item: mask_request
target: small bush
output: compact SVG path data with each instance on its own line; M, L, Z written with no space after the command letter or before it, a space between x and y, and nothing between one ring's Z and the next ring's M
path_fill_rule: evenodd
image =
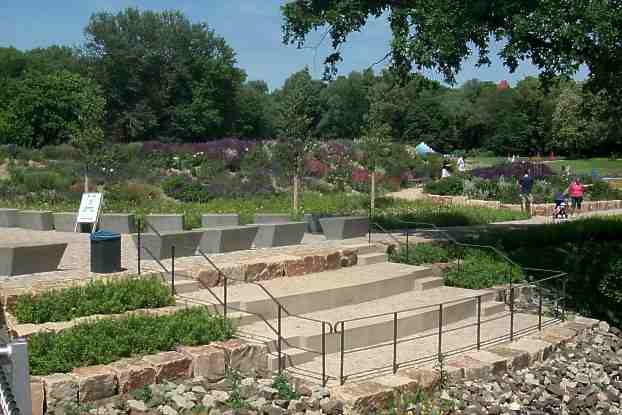
M510 280L514 283L524 281L524 276L521 269L510 264L496 254L474 249L466 249L464 260L459 264L453 264L444 271L445 285L471 289L481 289L490 288L496 285L507 284Z
M66 373L78 367L112 363L122 358L151 354L163 351L173 351L179 345L195 346L228 339L234 335L233 323L223 317L211 314L206 308L197 307L184 310L169 316L152 316L136 315L118 319L107 319L84 323L57 333L43 332L33 335L29 340L29 360L32 375L45 375L53 373Z
M208 186L187 176L179 175L167 177L162 183L162 188L166 195L182 202L205 202L209 200L210 196Z
M292 387L289 380L285 374L278 374L273 378L272 387L278 391L278 398L284 400L292 400L299 399L299 395Z
M65 321L80 317L98 314L115 314L142 308L154 308L168 306L174 304L174 297L171 296L169 288L164 285L157 278L126 278L115 281L93 281L81 287L73 287L65 289L45 292L37 295L22 295L17 297L14 309L15 316L20 323L31 323L38 324L57 321Z
M424 190L426 193L438 195L462 195L464 190L464 178L460 176L451 176L427 183L424 187Z
M390 254L390 261L395 262L416 265L438 263L446 263L451 261L457 257L458 251L452 246L448 244L427 243L411 244L407 251L405 246L401 246L400 249Z

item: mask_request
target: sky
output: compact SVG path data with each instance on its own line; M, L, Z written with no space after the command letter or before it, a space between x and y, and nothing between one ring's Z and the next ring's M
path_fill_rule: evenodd
M102 11L117 12L128 7L156 10L175 9L181 10L194 22L205 22L231 45L237 54L238 66L245 70L249 80L264 79L271 89L280 87L289 75L308 66L315 78L321 78L323 71L323 59L331 50L328 38L320 48L297 49L294 45L283 45L282 40L280 7L287 0L54 0L0 0L0 47L12 46L24 50L56 44L78 46L84 42L84 29L92 13ZM369 20L362 32L353 34L342 49L344 60L339 67L339 74L345 75L354 70L362 71L383 57L389 49L390 34L386 18ZM522 63L512 75L496 56L491 56L493 63L489 66L478 68L474 65L475 59L467 59L457 78L458 84L474 78L496 82L507 80L511 85L528 75L537 75L537 68L528 63ZM443 77L432 71L426 71L425 76L441 81ZM312 35L307 45L315 45L321 37L320 33ZM577 74L576 79L584 79L588 72L584 68ZM499 50L500 45L495 44L491 49L494 54ZM382 64L373 69L382 70Z

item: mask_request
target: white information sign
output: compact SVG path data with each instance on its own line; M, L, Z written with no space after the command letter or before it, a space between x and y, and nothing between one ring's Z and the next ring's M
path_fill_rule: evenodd
M81 202L76 222L77 224L84 223L88 223L95 224L98 222L98 218L102 200L102 193L84 193L82 196Z

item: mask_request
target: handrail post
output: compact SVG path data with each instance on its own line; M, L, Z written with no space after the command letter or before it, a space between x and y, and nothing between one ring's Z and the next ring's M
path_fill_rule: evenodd
M538 330L541 331L542 329L542 287L540 283L537 284L538 288L538 294L539 298L538 305Z
M277 305L277 316L278 320L277 327L278 334L277 332L278 337L277 341L278 359L278 373L281 374L282 372L282 337L281 306L279 302Z
M481 295L477 297L477 350L481 350L481 299L482 301Z
M321 344L322 350L322 386L326 386L327 381L326 378L326 336L325 323L326 322L322 321L322 346Z
M397 361L397 346L398 324L398 313L394 311L393 326L393 374L397 373L398 368Z
M511 290L510 293L510 341L513 341L514 337L514 290Z
M442 336L443 316L443 303L439 304L439 308L438 335L438 354L439 360L442 353Z
M343 385L345 383L344 372L344 362L345 340L345 323L343 320L341 323L340 348L340 385Z
M225 319L227 316L227 311L228 305L227 301L228 291L228 279L223 273L223 284L224 288L223 292L224 306L224 312L223 312Z
M409 259L409 230L411 229L407 228L406 231L406 259L407 263Z
M564 276L562 279L562 321L566 321L566 286L567 280Z
M137 243L137 263L138 275L141 275L141 236L140 221L138 221Z
M171 261L172 259L171 268L171 292L174 297L175 293L175 245L171 246Z

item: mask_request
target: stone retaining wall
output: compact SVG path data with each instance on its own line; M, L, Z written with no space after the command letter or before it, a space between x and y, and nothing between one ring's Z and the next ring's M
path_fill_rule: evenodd
M251 344L235 339L221 342L215 342L202 346L179 346L176 351L169 351L137 358L124 359L110 364L78 368L69 373L60 373L31 378L31 387L33 415L50 414L59 409L63 414L65 406L97 401L126 393L147 385L196 377L202 377L210 382L218 382L224 379L226 367L237 369L243 376L268 376L267 362L268 350L264 345Z
M464 206L481 207L497 209L507 209L515 211L520 211L522 207L518 204L504 204L498 201L491 201L471 199L464 196L448 196L442 195L424 194L427 200L443 206ZM622 208L622 200L611 200L607 201L584 201L582 204L582 212L609 210ZM532 205L534 215L541 216L552 216L555 203L535 204Z

